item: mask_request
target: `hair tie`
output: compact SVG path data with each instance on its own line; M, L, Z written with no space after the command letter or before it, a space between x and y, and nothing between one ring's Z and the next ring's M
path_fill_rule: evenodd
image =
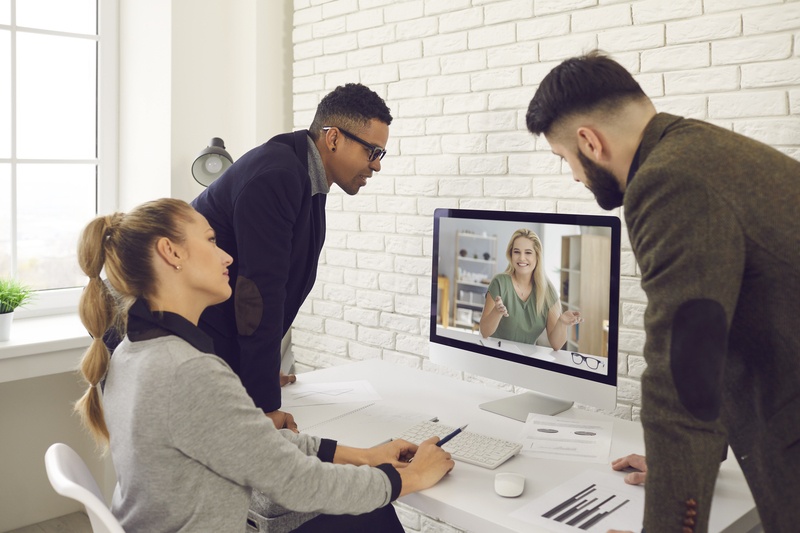
M105 372L101 378L99 379L97 383L93 384L89 383L90 388L97 388L97 386L105 381L107 377L108 373L108 367Z

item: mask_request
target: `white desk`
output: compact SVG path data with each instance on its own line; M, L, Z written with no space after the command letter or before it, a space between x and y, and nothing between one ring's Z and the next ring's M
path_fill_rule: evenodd
M533 528L532 524L508 517L512 512L587 469L611 472L610 466L584 462L549 461L518 455L492 471L460 462L437 486L405 497L401 501L429 515L471 532L479 533L530 532ZM480 410L478 404L508 396L507 392L419 370L393 365L377 359L300 374L297 378L302 381L317 382L349 381L363 379L370 382L385 402L436 415L443 423L454 426L469 423L471 431L512 439L517 438L524 423ZM752 497L731 451L722 465L711 511L710 532L747 533L759 524L759 520ZM573 408L557 416L591 420L613 420L614 425L610 459L633 453L645 453L641 424ZM525 492L519 498L507 499L495 494L493 488L494 475L498 472L517 472L526 476ZM304 407L289 410L302 425L303 414L314 407ZM623 474L618 472L622 484Z

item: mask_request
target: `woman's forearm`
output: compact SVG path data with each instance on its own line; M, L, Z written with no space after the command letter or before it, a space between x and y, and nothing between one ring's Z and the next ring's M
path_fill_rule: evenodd
M337 445L333 459L333 464L349 464L358 466L363 465L370 464L369 450L366 449Z
M487 292L486 298L479 325L479 330L482 337L487 338L494 334L503 315L496 310L495 302L491 294Z
M495 312L492 312L483 314L480 321L480 332L482 337L487 338L494 334L498 326L502 316Z
M566 342L567 338L567 327L562 321L558 320L555 325L548 329L548 339L553 350L560 350Z

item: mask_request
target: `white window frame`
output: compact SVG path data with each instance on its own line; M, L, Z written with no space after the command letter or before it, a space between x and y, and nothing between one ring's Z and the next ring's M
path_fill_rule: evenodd
M97 159L86 161L97 164L97 188L96 205L97 213L109 213L115 211L118 205L118 176L119 56L119 0L97 0L97 39L99 43L97 59ZM24 318L76 312L79 298L83 287L37 291L33 301L15 312L16 318ZM16 140L12 137L11 170L12 203L12 260L16 262L16 164L20 162L16 156ZM16 39L12 37L11 46L12 73L11 77L12 125L16 131ZM16 31L15 1L12 1L11 24L9 28L12 32ZM65 35L64 32L36 30L38 34Z

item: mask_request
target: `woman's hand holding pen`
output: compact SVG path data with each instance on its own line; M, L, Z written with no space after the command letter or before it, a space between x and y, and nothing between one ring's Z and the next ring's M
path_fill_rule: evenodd
M409 463L405 467L398 470L401 476L402 484L401 496L431 487L435 484L454 467L454 462L449 453L436 445L440 437L431 437L419 445L413 456L413 461Z
M366 463L373 467L382 464L390 464L396 468L404 468L408 466L410 459L414 457L418 449L417 445L401 439L397 439L380 445L375 446L366 450L368 458Z

